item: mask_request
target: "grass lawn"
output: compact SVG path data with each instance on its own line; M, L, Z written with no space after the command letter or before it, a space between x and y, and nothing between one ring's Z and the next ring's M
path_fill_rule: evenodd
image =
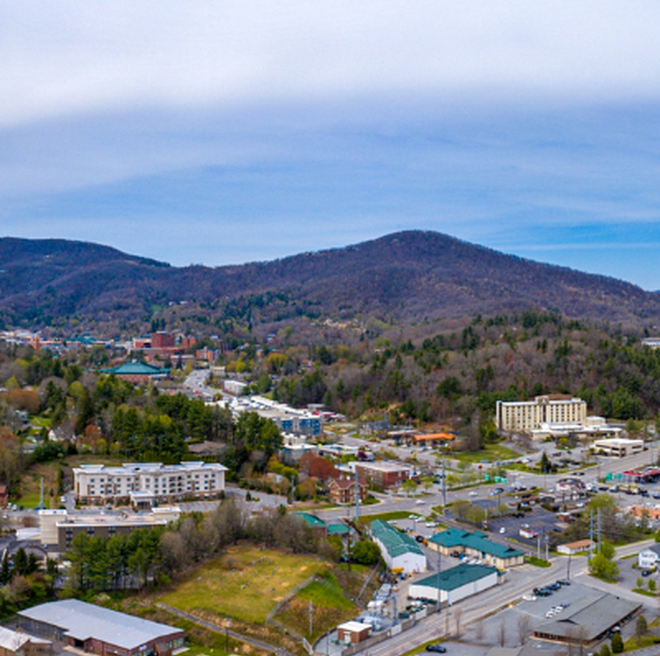
M299 585L311 576L325 572L327 565L314 557L284 553L270 550L262 551L251 545L240 545L229 549L226 554L194 570L175 590L160 597L160 601L184 611L205 610L222 616L234 618L249 623L264 623L269 612Z
M638 641L636 635L630 638L624 642L624 650L625 652L638 650L639 649L652 646L660 642L660 637L650 634L648 634L644 636L643 635L640 641Z
M526 562L531 565L539 567L546 568L551 567L551 563L544 559L540 559L535 556L526 556Z
M472 452L452 453L452 457L460 461L467 462L472 464L479 463L483 460L493 463L499 460L507 460L520 458L521 454L507 447L497 444L488 445L482 450Z
M369 523L375 520L389 521L393 520L406 519L412 514L418 514L411 511L391 511L391 512L372 514L362 514L359 520L361 524Z
M313 641L335 626L355 617L357 609L354 603L346 596L344 585L346 576L351 576L355 581L363 579L357 572L351 574L345 570L342 574L342 583L333 575L329 575L322 579L314 581L301 590L280 609L276 617L279 622L300 635L304 636ZM312 605L312 624L313 634L309 636L309 623L310 601Z

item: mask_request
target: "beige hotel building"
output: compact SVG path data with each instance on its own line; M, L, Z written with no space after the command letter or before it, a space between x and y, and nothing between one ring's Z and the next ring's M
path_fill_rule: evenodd
M498 401L496 405L496 423L498 430L508 432L527 432L539 428L540 424L551 424L584 423L587 415L587 405L585 401L565 395L545 395L535 397L534 401L518 402L512 402Z

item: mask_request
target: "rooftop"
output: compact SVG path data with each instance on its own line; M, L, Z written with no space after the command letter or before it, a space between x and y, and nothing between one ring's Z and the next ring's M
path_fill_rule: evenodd
M300 517L309 527L314 528L321 528L326 527L326 523L322 520L316 516L312 514L303 512L297 512L294 516Z
M356 464L356 467L386 472L411 471L409 466L387 461L380 461L378 462L360 462Z
M593 591L585 592L584 596L577 601L558 619L542 624L535 629L534 634L540 637L547 637L551 639L555 637L566 639L577 638L580 634L587 641L595 640L642 606L641 602L629 601L607 593Z
M523 552L510 546L501 544L491 540L483 533L475 531L471 532L460 529L450 528L431 537L429 541L444 547L449 548L460 546L469 547L498 558L508 558L522 556Z
M370 524L372 535L381 542L389 554L393 557L406 553L414 553L420 555L425 556L424 552L418 544L408 535L391 526L389 523L381 520L374 520Z
M167 465L160 463L126 463L121 466L106 466L102 464L82 464L78 467L74 468L74 472L99 473L99 474L116 475L131 473L181 472L187 469L192 470L203 469L217 471L227 471L227 468L218 463L208 463L201 461L186 461L179 464Z
M133 650L151 641L170 636L181 631L181 629L143 619L83 602L73 599L67 599L43 604L19 612L19 616L56 626L64 630L68 636L83 641L93 637L123 649Z
M109 373L117 375L134 375L159 376L169 374L169 369L156 367L142 362L129 362L116 367L102 370L105 373Z
M495 573L500 574L498 568L481 565L460 564L452 568L442 571L438 577L437 573L416 582L415 585L425 586L443 590L450 591L461 587L469 583L479 580Z

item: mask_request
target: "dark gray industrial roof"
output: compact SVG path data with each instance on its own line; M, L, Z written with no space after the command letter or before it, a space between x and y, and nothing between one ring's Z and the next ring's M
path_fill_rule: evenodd
M583 599L573 604L569 609L565 610L559 618L541 625L534 630L534 634L540 637L545 636L555 636L566 639L575 639L579 632L583 633L581 637L589 641L593 640L621 622L626 617L631 614L643 604L629 601L607 593L597 593L593 595L587 594Z
M21 611L19 616L54 626L64 630L67 636L83 641L93 637L99 640L127 650L133 650L149 642L170 636L181 631L181 629L143 619L73 599L69 599L47 603Z

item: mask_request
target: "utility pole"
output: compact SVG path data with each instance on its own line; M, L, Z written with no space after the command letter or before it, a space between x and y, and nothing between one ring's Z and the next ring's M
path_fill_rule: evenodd
M356 524L360 517L360 508L359 504L360 500L359 487L359 479L358 470L356 466L355 473L355 518Z
M309 633L310 637L312 636L313 632L313 603L311 599L309 602Z
M437 602L437 612L440 612L441 608L441 553L440 546L438 543L437 548L437 595L438 593Z
M590 534L589 532L590 538L590 558L593 558L594 554L594 543L593 520L593 510L590 510Z
M443 506L443 513L447 503L446 500L446 468L445 464L446 460L446 454L443 450L442 469L442 484Z

